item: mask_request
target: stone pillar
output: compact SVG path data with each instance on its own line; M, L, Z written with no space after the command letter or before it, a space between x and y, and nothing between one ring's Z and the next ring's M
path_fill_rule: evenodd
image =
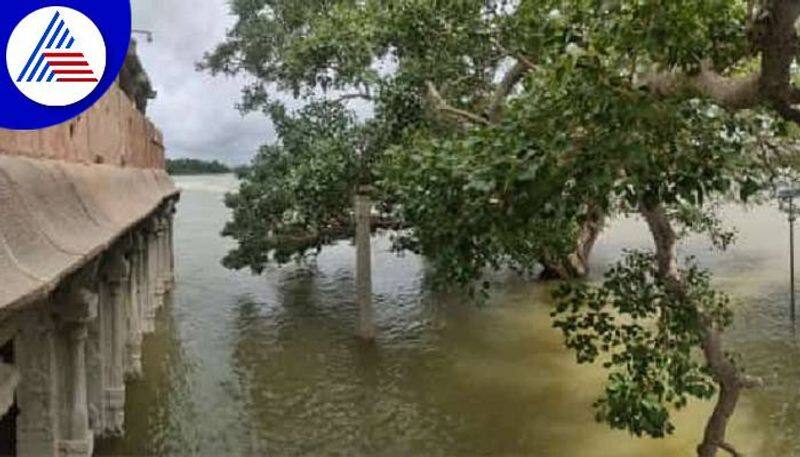
M174 239L174 226L176 210L176 205L174 200L170 202L170 210L168 214L168 276L170 288L171 290L175 284L175 262Z
M17 452L20 457L34 457L55 455L60 431L60 424L58 419L60 412L59 379L55 327L52 317L52 306L47 302L40 302L20 312L18 319L19 331L14 343L15 363L19 371L21 380L16 392L19 414L17 418Z
M19 383L19 373L16 367L12 365L0 362L0 416L5 415L13 405L16 390Z
M162 233L162 253L161 276L164 286L165 294L173 288L174 282L173 221L175 210L175 202L169 199L165 204L161 219Z
M107 405L106 388L108 384L107 364L110 358L110 324L109 313L110 293L108 284L102 277L98 285L98 302L95 318L87 322L87 336L85 346L85 351L87 379L87 401L90 427L95 435L100 435L105 430Z
M159 214L158 219L158 283L160 287L160 294L159 307L164 305L166 298L167 291L169 290L168 265L168 224L167 207Z
M130 276L131 269L126 254L131 247L130 239L121 241L119 245L108 254L103 269L103 275L108 286L108 292L109 302L104 310L108 318L107 323L109 348L108 353L105 392L105 404L106 410L104 431L109 431L113 433L121 433L124 425L124 407L125 395L124 372L124 357L126 342L125 310L130 299L130 289L131 285Z
M97 318L98 293L89 286L96 275L92 272L72 279L54 294L53 303L57 318L58 343L62 346L63 362L60 367L63 373L60 385L63 397L61 415L61 428L57 445L60 457L90 457L93 450L93 435L90 429L87 390L86 342L88 335L88 324ZM94 270L94 266L86 269Z
M371 228L370 224L371 214L371 208L370 187L362 186L355 198L355 204L356 234L355 238L356 250L356 300L359 311L359 320L358 333L361 338L368 341L373 340L376 335L372 302L371 261Z
M144 333L152 333L155 329L155 318L158 300L160 295L158 276L158 224L155 216L151 216L146 225L147 253L147 262L145 268L145 273L148 291L146 303L144 309L142 329Z
M127 303L126 318L127 322L126 355L126 375L137 377L142 373L141 353L142 333L142 313L146 292L146 286L142 268L146 263L146 243L145 236L140 232L136 232L133 236L133 247L131 253L131 264L130 299Z

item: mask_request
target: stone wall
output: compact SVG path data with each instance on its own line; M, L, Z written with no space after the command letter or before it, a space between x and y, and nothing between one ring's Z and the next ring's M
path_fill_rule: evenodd
M95 436L121 433L124 428L125 378L140 376L142 335L154 331L156 310L165 303L174 283L172 247L173 218L179 193L164 169L163 136L116 85L91 109L72 121L48 129L24 132L0 130L0 426L11 428L16 443L0 442L0 453L22 456L90 457Z
M0 155L22 156L40 159L52 159L87 164L104 164L123 167L138 168L165 168L165 163L163 139L162 134L137 108L116 83L93 107L73 120L46 129L29 131L15 131L0 129Z
M0 130L0 284L0 309L14 305L24 305L45 295L55 288L64 277L79 268L112 244L133 226L143 221L164 202L177 196L177 190L165 171L163 136L116 85L91 109L74 120L47 129L31 131Z

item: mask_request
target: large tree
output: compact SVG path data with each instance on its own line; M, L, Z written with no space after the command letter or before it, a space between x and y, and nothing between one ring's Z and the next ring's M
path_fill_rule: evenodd
M758 383L744 375L724 350L721 335L731 318L726 298L710 286L710 275L692 264L680 270L675 247L680 234L688 230L705 232L722 248L730 242L709 202L715 199L745 200L769 188L785 158L787 122L797 122L790 69L795 53L796 2L676 1L562 1L521 3L507 13L521 23L518 61L529 67L518 90L500 116L454 108L432 83L428 91L439 109L463 119L470 127L447 139L421 137L409 147L398 147L384 174L404 202L403 210L412 221L414 241L424 247L449 280L477 280L484 265L529 269L538 243L559 247L558 239L572 220L587 220L592 212L638 212L652 231L654 254L633 253L610 272L602 286L568 285L560 291L556 324L582 363L601 359L609 373L605 394L596 403L598 419L638 435L663 436L671 432L670 409L682 407L690 397L708 398L717 393L717 401L697 453L702 457L715 456L720 448L738 456L724 434L742 389Z
M369 192L370 172L370 145L374 143L370 125L359 124L354 113L338 102L314 101L294 113L289 113L278 103L269 108L278 138L275 143L263 146L250 165L240 176L241 182L238 192L227 195L225 204L232 210L232 220L226 224L223 234L236 240L238 244L223 260L224 266L234 269L248 268L255 273L261 273L270 262L281 265L291 261L302 261L319 253L322 247L344 239L355 239L357 245L356 300L360 313L358 333L365 340L372 340L376 334L371 301L371 256L369 240L373 229L390 227L390 221L380 215L373 215Z
M513 97L523 77L535 68L525 42L533 36L526 18L517 13L515 2L503 1L426 0L342 1L234 0L231 11L238 20L222 44L205 58L203 67L212 71L231 74L244 73L254 76L253 83L244 90L242 109L269 109L278 99L272 94L288 92L299 98L317 97L323 91L331 99L342 101L365 100L374 108L374 128L380 141L373 149L379 157L392 145L405 144L410 134L438 138L457 135L466 127L500 122L507 101ZM585 274L588 256L601 228L604 214L593 206L587 217L571 221L575 237L570 248L563 252L543 247L537 255L547 277L571 277Z
M721 246L729 242L708 202L715 198L747 198L768 187L786 122L800 123L800 93L792 84L800 0L555 0L527 1L407 0L315 1L237 0L231 4L238 19L227 40L206 61L213 70L254 74L256 81L245 93L245 108L270 106L269 90L282 89L307 97L326 89L336 97L368 99L375 102L381 154L370 173L395 205L396 214L413 229L404 241L430 258L446 281L467 284L476 279L486 265L532 271L538 262L561 275L585 270L586 258L607 213L639 211L653 233L655 254L635 254L615 269L599 289L575 287L558 296L563 306L557 322L582 361L594 360L595 352L610 352L609 385L598 405L598 417L633 433L660 436L670 431L668 408L681 406L689 396L720 395L697 454L708 457L723 449L736 453L725 439L725 429L741 388L751 385L723 350L720 335L730 318L724 299L710 288L708 275L692 265L681 272L675 255L676 225L709 233ZM614 313L632 316L636 326L608 317Z

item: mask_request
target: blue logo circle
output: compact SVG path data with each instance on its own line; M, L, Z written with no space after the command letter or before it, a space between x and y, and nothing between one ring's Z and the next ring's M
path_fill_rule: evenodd
M28 0L24 2L4 2L0 16L0 88L0 128L23 130L41 129L68 121L87 110L103 96L115 81L124 63L130 42L131 30L131 10L129 0L60 0L56 2L41 0Z

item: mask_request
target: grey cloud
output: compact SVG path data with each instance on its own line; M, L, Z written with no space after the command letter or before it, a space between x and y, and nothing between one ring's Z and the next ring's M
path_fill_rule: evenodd
M269 120L259 113L242 116L234 107L241 98L241 89L247 83L244 78L213 77L195 70L196 63L201 60L204 53L213 49L224 37L226 31L233 23L233 18L228 15L228 0L132 0L134 28L148 30L154 32L154 41L150 43L138 36L140 56L158 93L157 97L150 105L148 114L164 133L168 156L219 160L232 164L247 163L261 144L275 142L275 132ZM362 120L372 116L372 107L365 102L354 101L349 104ZM285 94L279 97L291 108L297 108L300 104Z
M233 107L240 98L240 91L246 81L241 78L214 77L195 71L195 64L222 39L227 28L232 23L226 0L132 0L134 27L154 32L154 42L149 43L139 36L139 53L159 95L150 105L148 114L164 133L169 156L220 160L232 164L246 163L261 144L274 141L274 132L267 118L259 114L242 115Z

